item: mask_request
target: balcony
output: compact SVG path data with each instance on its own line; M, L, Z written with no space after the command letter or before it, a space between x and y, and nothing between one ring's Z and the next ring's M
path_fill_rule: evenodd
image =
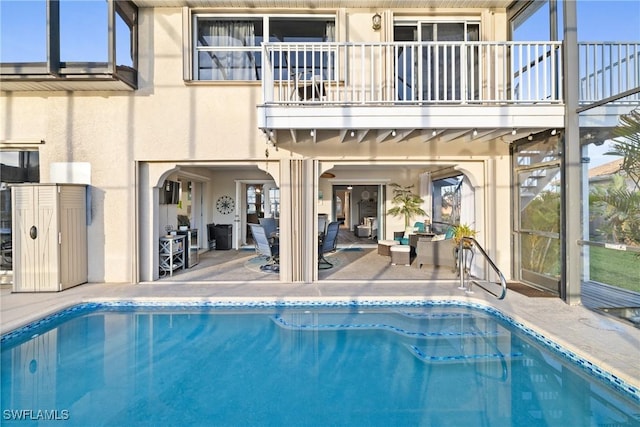
M259 106L260 129L273 131L289 129L295 140L297 129L334 130L342 134L347 130L364 131L379 130L378 136L391 130L403 130L403 136L420 129L426 136L446 131L482 133L494 138L515 131L523 136L540 130L564 126L563 84L562 79L563 59L561 42L399 42L395 43L265 43L262 48L263 104ZM638 55L640 44L585 44L580 46L580 99L586 103L640 87L638 72ZM617 101L628 105L639 100L637 92Z

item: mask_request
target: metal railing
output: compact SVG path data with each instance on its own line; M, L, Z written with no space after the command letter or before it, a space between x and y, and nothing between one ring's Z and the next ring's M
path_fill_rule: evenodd
M261 54L264 104L303 104L310 103L359 105L374 104L463 104L467 103L506 104L563 103L561 72L563 64L561 42L418 42L350 43L327 42L323 43L263 43ZM640 86L640 42L579 43L579 103L586 104L629 92ZM614 102L620 104L640 101L640 93L636 92Z
M562 59L560 42L417 42L343 43L328 42L324 43L262 43L263 96L265 104L299 104L312 103L352 105L381 104L403 105L487 103L502 104L561 103L563 98L561 79Z
M470 237L462 237L458 247L457 260L459 272L460 284L459 289L463 290L468 294L473 293L472 288L474 284L499 299L504 299L507 291L507 286L505 277L486 252L474 238ZM476 249L483 257L498 277L501 291L498 293L493 292L487 285L489 284L496 285L496 283L486 281L474 280L470 280L470 271L473 260L473 254Z
M610 42L596 43L588 43L584 42L578 44L579 54L579 72L580 90L579 99L581 103L592 103L624 93L640 86L640 43L636 42L628 43L614 43ZM620 103L636 103L640 101L640 93L636 93L615 102Z

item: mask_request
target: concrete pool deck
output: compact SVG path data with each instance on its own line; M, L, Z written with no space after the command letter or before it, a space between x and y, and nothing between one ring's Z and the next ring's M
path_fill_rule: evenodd
M0 289L0 333L5 333L73 305L84 302L108 301L322 301L452 300L483 304L494 308L555 342L578 356L591 362L636 388L640 388L640 330L627 323L599 314L582 306L569 306L557 298L534 298L510 291L504 300L498 300L480 289L470 296L458 289L458 281L444 280L428 282L409 281L405 283L394 281L328 281L311 284L285 284L278 282L177 282L169 281L135 284L85 284L57 293L11 293L11 286L3 285Z

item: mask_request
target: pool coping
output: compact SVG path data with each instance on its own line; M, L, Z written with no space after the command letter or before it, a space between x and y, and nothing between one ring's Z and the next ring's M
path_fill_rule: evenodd
M18 338L33 329L38 328L76 311L99 309L103 307L159 307L216 308L234 307L238 308L307 307L406 307L451 306L468 307L484 311L508 323L587 374L610 385L624 395L640 404L640 387L613 368L600 361L595 362L590 357L556 335L553 339L546 337L540 328L512 313L508 314L487 301L466 297L433 297L419 299L405 296L406 297L360 297L356 298L334 297L275 297L211 297L207 298L195 297L166 298L150 297L124 298L85 298L81 301L68 301L59 308L50 307L49 313L41 314L34 319L4 333L0 337L0 344Z

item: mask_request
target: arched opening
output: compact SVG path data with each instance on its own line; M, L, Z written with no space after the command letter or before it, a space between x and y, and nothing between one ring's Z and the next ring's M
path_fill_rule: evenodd
M251 234L247 230L248 216L258 210L261 216L267 215L272 216L279 212L280 206L278 187L279 168L277 162L254 164L243 163L204 162L196 164L141 164L139 225L140 233L140 277L141 281L154 280L169 280L177 282L247 280L279 280L279 274L266 274L260 270L260 261ZM176 252L184 251L184 256L163 255L163 242L172 239L178 240ZM258 194L260 199L258 205L255 199Z
M317 280L377 279L406 280L432 278L455 279L452 240L444 249L452 254L446 258L451 264L416 266L418 240L443 238L448 228L464 222L478 229L484 221L484 196L476 197L482 190L484 164L480 161L462 165L450 162L417 161L409 163L383 162L320 162L316 211L318 218L318 259L324 258L334 265L318 264ZM393 215L389 213L393 206L394 188L393 183L409 189L421 200L420 207L423 212L410 215L410 230L405 227L406 218L402 215ZM386 244L403 244L409 247L409 260L401 265L413 268L400 270L392 261L391 250ZM334 250L326 253L321 240L332 222L339 223L339 231Z

